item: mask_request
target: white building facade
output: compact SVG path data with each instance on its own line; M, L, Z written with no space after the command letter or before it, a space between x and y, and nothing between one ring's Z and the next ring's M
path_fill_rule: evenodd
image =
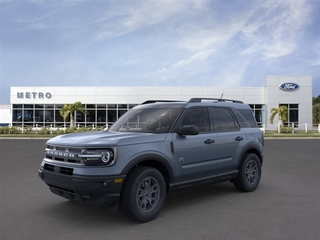
M92 127L90 126L101 127L113 124L120 116L133 107L147 100L183 100L187 101L191 98L195 97L210 98L221 98L239 100L250 105L260 127L265 127L266 130L272 130L277 129L277 115L274 121L274 125L270 124L269 120L271 108L277 108L282 105L288 106L288 120L286 124L300 130L306 127L312 128L312 80L311 76L265 76L263 87L227 87L205 86L134 86L130 87L120 86L90 86L50 87L46 86L22 87L11 87L10 94L10 105L3 105L0 109L0 124L8 123L13 126L52 127L63 127L64 121L58 111L66 104L72 104L76 102L81 102L84 106L88 114L85 115L80 112L75 113L75 123L81 126Z

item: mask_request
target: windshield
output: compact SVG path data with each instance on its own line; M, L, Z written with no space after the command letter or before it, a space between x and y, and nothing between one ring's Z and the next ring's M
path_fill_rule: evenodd
M180 107L171 108L167 106L162 108L136 108L132 109L126 113L120 118L117 121L109 130L112 131L128 132L161 133L167 133L171 128L175 120L181 111Z

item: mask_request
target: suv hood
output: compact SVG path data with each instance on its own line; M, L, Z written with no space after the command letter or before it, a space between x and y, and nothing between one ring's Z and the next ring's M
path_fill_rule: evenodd
M52 145L64 146L83 147L97 147L101 146L106 147L106 146L110 147L127 145L136 144L148 143L153 142L159 142L164 141L167 135L166 133L162 134L143 133L129 132L122 132L103 131L99 132L89 132L69 134L61 135L48 140L47 144Z

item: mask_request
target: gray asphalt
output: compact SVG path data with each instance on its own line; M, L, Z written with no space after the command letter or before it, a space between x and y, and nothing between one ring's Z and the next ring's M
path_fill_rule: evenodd
M167 195L165 206L158 218L151 222L140 224L130 220L120 211L113 213L105 209L89 207L69 201L52 194L38 176L39 165L44 155L45 140L24 140L0 139L0 187L1 210L0 217L0 240L39 239L65 239L72 240L91 239L95 240L104 239L116 240L137 239L141 240L146 239L186 239L235 239L239 240L284 239L309 239L320 240L320 139L286 140L265 140L265 161L261 183L256 191L251 193L243 193L236 190L232 184L226 183L192 189Z

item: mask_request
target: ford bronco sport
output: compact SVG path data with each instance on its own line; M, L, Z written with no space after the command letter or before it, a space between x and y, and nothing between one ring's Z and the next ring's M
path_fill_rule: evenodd
M119 204L125 214L130 218L140 222L150 221L157 217L165 203L166 193L210 183L215 183L229 181L239 190L249 192L255 190L260 182L264 140L262 131L258 128L250 107L242 102L233 100L209 98L193 98L188 101L147 101L135 107L126 113L107 131L70 134L58 136L47 141L44 158L39 169L39 176L49 187L53 193L73 201L98 206L106 206L115 211Z

